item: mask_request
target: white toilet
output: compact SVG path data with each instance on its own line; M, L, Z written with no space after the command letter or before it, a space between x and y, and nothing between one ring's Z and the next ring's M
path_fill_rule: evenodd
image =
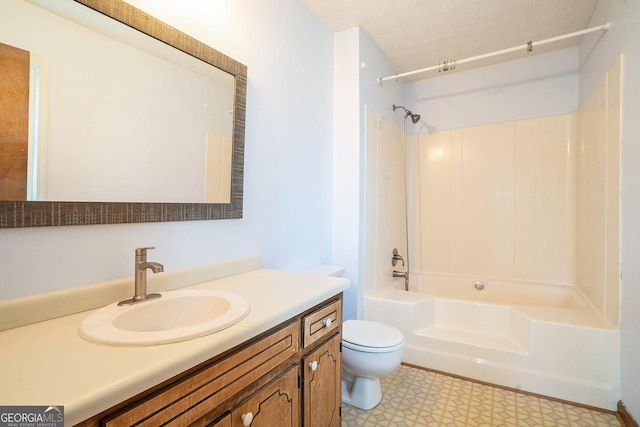
M381 401L382 395L380 378L390 373L400 365L405 340L403 334L398 330L388 325L376 322L361 320L348 320L343 323L342 350L342 402L364 410L368 410L374 407Z
M358 320L348 320L343 323L342 336L342 402L364 410L368 410L374 407L381 401L382 395L380 378L390 373L400 365L405 340L403 334L398 330L388 325L372 321ZM341 276L344 271L343 267L328 265L320 265L304 271L309 274L332 276Z

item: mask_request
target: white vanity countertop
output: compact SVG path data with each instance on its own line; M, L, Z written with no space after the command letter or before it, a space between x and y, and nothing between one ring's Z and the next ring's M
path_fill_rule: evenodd
M185 289L212 289L228 291L245 297L252 307L249 315L237 324L208 336L177 343L145 347L110 346L91 343L80 337L78 330L82 322L93 310L69 315L0 332L0 405L31 405L64 406L65 425L74 425L211 358L263 332L341 292L349 286L349 281L342 278L315 276L265 269L259 269L185 287Z

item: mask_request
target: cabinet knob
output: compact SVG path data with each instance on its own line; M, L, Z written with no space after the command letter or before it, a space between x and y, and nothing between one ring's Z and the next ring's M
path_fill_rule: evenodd
M253 414L250 412L240 415L243 423L243 426L247 427L250 426L253 420Z
M313 361L309 363L309 366L312 371L315 372L318 367L318 363L317 361Z
M330 318L327 318L324 322L325 327L329 328L331 326L332 322Z

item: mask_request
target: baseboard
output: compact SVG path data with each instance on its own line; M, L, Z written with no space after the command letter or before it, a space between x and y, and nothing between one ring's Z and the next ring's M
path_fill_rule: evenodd
M617 411L618 418L624 427L639 427L638 423L635 420L622 401L621 399L618 403L618 413Z

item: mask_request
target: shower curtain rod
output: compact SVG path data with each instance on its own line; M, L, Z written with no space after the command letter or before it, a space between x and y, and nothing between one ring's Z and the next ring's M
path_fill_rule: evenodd
M378 78L378 83L381 85L383 81L396 79L424 72L436 70L447 71L450 69L455 69L456 65L474 61L512 52L524 49L528 52L532 51L534 47L562 40L579 36L598 31L606 31L610 26L610 22L598 26L562 35L534 42L530 41L525 44L489 53L458 60L445 61L437 65L425 68L403 73Z

